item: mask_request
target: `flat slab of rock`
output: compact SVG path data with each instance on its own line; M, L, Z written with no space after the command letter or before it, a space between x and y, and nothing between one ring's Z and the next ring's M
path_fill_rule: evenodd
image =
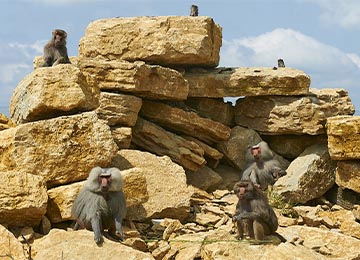
M43 176L48 187L52 187L60 184L64 184L86 179L90 170L95 166L107 167L115 155L118 148L111 135L110 127L103 121L99 120L95 112L88 112L77 115L61 117L18 125L19 126L6 130L0 131L0 171L16 170L22 170L37 175Z
M327 118L339 115L352 115L355 111L350 99L346 90L342 89L311 89L308 95L300 97L292 96L287 97L281 96L246 97L242 99L237 100L235 108L235 120L236 124L253 129L264 135L295 134L304 134L315 135L324 134L326 130L324 126Z
M148 101L144 101L140 113L143 116L147 119L164 127L164 128L173 130L176 132L180 132L196 138L208 143L212 143L227 140L230 135L231 129L227 126L207 118L203 118L194 112L188 112L182 109L158 102Z
M98 95L100 90L96 87L90 87L87 82L85 77L76 66L69 64L61 64L57 66L37 69L25 77L18 85L15 89L11 99L9 108L11 118L17 123L21 123L56 117L56 116L73 114L79 112L89 111L95 109L99 104Z
M137 61L133 63L122 60L115 60L109 61L89 59L82 59L79 64L81 70L92 85L96 85L102 90L108 90L134 94L141 97L155 99L164 100L168 99L173 100L183 100L187 98L189 89L188 83L183 77L181 73L173 69L168 68L156 65L149 65L142 61Z
M328 118L326 123L326 127L328 138L328 143L329 151L330 155L333 160L345 160L360 159L360 116L340 116L336 117Z
M5 259L24 260L29 259L23 247L23 244L8 230L4 227L5 226L0 225L0 253L1 257Z
M134 126L136 122L138 113L140 110L142 103L142 99L134 96L114 93L100 92L100 106L96 110L99 118L107 121L108 126L114 126L118 125L123 126Z
M0 172L2 179L0 183L0 223L12 226L34 226L39 224L41 217L45 215L48 199L46 185L43 177L24 172L10 171L8 172Z
M80 40L79 47L79 57L100 58L107 60L119 60L119 59L131 61L143 60L149 63L165 65L186 65L209 66L216 67L219 62L219 53L222 42L222 30L220 26L215 23L212 18L203 16L199 17L181 16L145 16L141 17L127 17L104 19L97 20L90 23L86 29L85 36Z
M152 260L154 259L151 254L142 252L131 248L131 247L104 238L105 241L101 247L97 246L94 240L93 232L85 230L71 231L66 231L58 229L52 229L48 235L40 239L36 240L32 246L33 250L36 254L34 260L40 260L57 259L60 255L63 259L84 260L84 259L91 260L106 259L110 260L121 259Z
M205 165L206 161L204 157L204 150L197 144L191 141L185 139L160 127L155 124L143 119L139 117L136 124L133 129L133 133L132 142L138 146L150 152L160 155L167 155L175 162L187 169L195 171L199 169Z
M241 67L237 68L193 69L185 72L185 77L189 83L189 97L209 97L213 98L234 97L245 96L282 95L286 96L293 95L305 95L308 93L310 84L310 77L302 71L300 70L289 68L283 68L275 70L273 68L263 67Z

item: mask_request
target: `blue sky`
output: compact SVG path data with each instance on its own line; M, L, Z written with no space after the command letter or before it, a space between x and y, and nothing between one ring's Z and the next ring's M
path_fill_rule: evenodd
M198 4L200 15L212 17L223 29L223 42L220 55L220 66L236 67L247 66L277 66L277 58L283 58L287 67L291 67L303 70L311 76L311 88L343 88L348 90L358 116L360 112L360 0L215 0L131 0L101 0L0 0L0 113L8 114L9 101L13 91L19 82L34 69L32 63L35 56L42 55L43 46L49 40L52 29L59 28L68 31L68 51L70 56L76 56L78 52L78 43L89 23L100 18L146 16L188 15L191 4Z

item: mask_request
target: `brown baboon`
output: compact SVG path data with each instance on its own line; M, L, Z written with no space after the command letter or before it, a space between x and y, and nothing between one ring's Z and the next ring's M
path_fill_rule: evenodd
M108 230L107 234L112 238L117 240L124 239L124 233L122 227L122 221L126 214L126 203L125 196L122 190L123 181L120 170L116 168L106 168L96 167L91 170L88 178L82 190L78 195L74 203L72 210L72 215L76 218L75 231L81 227L94 231L94 239L98 245L101 245L103 241L103 234L104 228Z
M190 16L198 16L198 6L196 5L191 5Z
M251 180L252 182L263 190L267 189L269 185L273 185L276 180L287 173L283 170L278 160L274 158L274 156L267 143L262 140L259 144L249 147L246 156L246 163L242 175L241 180Z
M236 211L234 215L233 220L237 222L238 235L238 239L243 239L245 232L245 228L248 228L247 232L251 239L262 240L264 239L264 236L274 234L278 227L278 221L274 211L269 204L266 194L261 190L254 185L251 181L238 181L234 186L234 191L238 198L238 202L236 206Z
M44 60L42 67L49 67L64 63L71 63L68 57L67 49L66 45L67 33L63 30L59 29L55 29L52 33L52 37L50 41L44 46L44 52L43 56Z

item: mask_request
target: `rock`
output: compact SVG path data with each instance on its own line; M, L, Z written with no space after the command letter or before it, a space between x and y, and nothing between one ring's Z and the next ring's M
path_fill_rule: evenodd
M205 151L199 147L196 143L189 141L162 128L144 119L138 118L137 122L133 129L132 142L142 148L158 155L167 155L175 162L187 169L196 171L205 165L206 162L203 156Z
M4 226L0 225L0 257L2 257L15 260L25 260L29 259L28 254L23 247L23 246L15 237L11 232L7 230Z
M244 67L240 68L193 69L186 71L185 76L189 83L189 97L200 97L219 98L228 97L251 96L257 96L261 95L265 96L272 95L282 95L286 96L291 95L304 95L308 93L310 84L310 77L302 71L296 69L288 68L278 70L274 70L269 67Z
M85 36L80 40L79 47L79 54L80 58L86 57L95 58L95 57L107 60L124 60L133 61L142 60L152 64L173 65L210 66L214 67L219 64L219 53L222 42L222 34L221 27L214 23L213 19L209 17L201 16L195 18L187 16L146 16L141 17L127 17L104 19L94 21L90 23L86 29Z
M139 250L143 252L147 252L147 246L145 241L138 237L133 237L135 238L128 238L123 242L126 246L127 245L136 250Z
M325 255L330 259L358 259L360 256L359 250L358 249L360 245L360 240L335 232L324 230L317 228L302 226L292 226L284 228L281 227L276 231L288 241L292 241L296 238L303 241L302 243L304 247L308 248ZM319 259L314 257L309 259ZM299 258L302 259L307 259L305 258Z
M17 86L11 98L9 110L11 118L17 123L22 123L29 122L56 117L62 115L68 115L95 109L99 104L99 89L93 86L89 86L84 76L76 66L69 64L62 64L52 67L41 68L34 71L25 77Z
M139 98L134 96L114 93L100 92L100 106L96 109L99 119L105 120L109 126L134 126L136 122L138 113L140 110L143 101Z
M248 129L240 126L236 126L231 129L229 140L224 141L220 142L217 146L218 150L224 154L224 159L232 166L239 170L243 170L245 163L245 156L249 145L253 145L257 144L262 140L258 133L251 129Z
M140 205L128 209L128 218L134 220L142 220L154 218L175 218L181 221L185 219L189 216L190 206L190 199L193 193L191 186L187 186L185 173L182 167L172 162L169 157L165 156L159 157L149 153L133 150L124 150L117 152L117 157L113 160L112 165L117 167L122 170L134 167L141 168L146 177L147 189L149 196L149 200Z
M127 62L123 60L118 60L108 61L88 59L82 59L80 63L80 68L86 77L88 81L97 86L103 91L120 92L132 94L145 98L164 100L183 100L187 98L189 89L188 88L188 83L178 71L168 68L155 65L146 64L140 60L133 63Z
M341 187L350 189L358 193L360 193L360 160L351 160L347 161L339 161L337 162L336 175L336 183Z
M327 118L339 115L352 115L354 112L354 107L351 102L347 91L340 89L320 89L322 90L311 89L308 95L300 97L292 96L287 97L283 96L246 97L243 99L238 99L235 108L235 120L236 124L253 129L261 134L273 135L294 134L296 135L303 134L315 135L324 134L326 130L324 126Z
M290 201L294 203L304 203L312 199L319 197L332 187L335 182L335 171L336 163L331 160L327 149L326 145L313 145L306 149L299 157L294 160L286 170L287 174L279 179L277 181L274 185L274 190L287 201Z
M322 222L322 218L319 215L319 213L323 211L320 205L319 205L315 207L307 206L296 206L292 208L296 211L296 212L302 219L305 225L306 224L308 226L315 227L319 227L320 223Z
M165 255L169 252L171 248L168 243L169 242L164 241L160 241L158 246L152 253L153 257L157 260L162 260Z
M357 148L360 146L360 116L338 116L336 117L332 117L327 119L326 125L328 138L328 143L329 151L330 155L333 160L347 160L360 159L360 149Z
M221 164L214 170L222 177L223 181L219 186L218 189L222 189L233 190L234 184L240 180L241 172L238 170L228 166L229 165Z
M230 127L234 126L234 108L230 102L225 103L222 98L217 99L203 98L188 98L185 102L185 104L191 107L197 111L201 117L208 118L221 123L225 125Z
M74 202L78 194L83 187L85 181L74 183L69 185L65 185L54 188L48 191L49 200L47 210L47 215L52 223L56 223L63 222L68 220L72 220L71 210ZM123 178L123 190L125 194L127 207L132 207L140 204L147 201L149 197L147 190L146 178L142 170L138 168L133 168L121 171Z
M206 165L214 169L217 167L220 161L223 157L223 154L216 149L205 143L195 138L190 136L183 135L181 136L188 140L194 142L200 146L204 151L204 156L206 160Z
M223 180L223 178L218 174L210 168L206 166L202 168L195 172L190 171L186 171L187 181L188 184L196 187L203 190L210 192L216 189L218 186Z
M39 224L41 219L45 215L48 198L47 195L45 182L43 177L30 174L24 171L20 172L16 171L12 171L8 172L0 172L2 179L0 183L0 223L10 226L35 226Z
M111 127L111 133L114 140L118 147L118 149L125 149L129 148L131 144L132 134L132 128L128 127Z
M324 135L268 135L262 135L261 138L268 143L270 148L276 153L286 158L293 159L297 158L306 148L312 145L317 144L327 144L327 137L324 133Z
M210 144L215 142L224 141L229 138L231 129L228 127L218 122L205 118L200 117L197 113L185 111L179 108L174 107L162 103L150 101L144 101L140 113L143 117L168 129L191 136Z
M100 255L102 259L114 260L117 259L126 259L149 260L154 259L150 254L139 251L121 243L114 242L105 238L102 246L100 247L95 244L93 237L94 237L93 232L85 230L71 231L66 231L58 229L52 229L48 235L34 242L33 249L36 253L34 260L40 260L57 259L60 255L63 259L84 260L82 259L93 260L98 260Z
M0 131L3 130L8 129L12 127L15 127L16 125L11 119L7 118L4 114L0 113Z
M65 184L85 179L91 169L95 166L107 167L117 151L117 147L113 139L109 127L104 122L99 120L95 112L88 112L77 115L61 117L18 125L17 127L6 130L0 132L0 143L2 144L0 156L0 170L6 171L11 170L22 170L37 175L43 176L48 187L53 187L60 184Z

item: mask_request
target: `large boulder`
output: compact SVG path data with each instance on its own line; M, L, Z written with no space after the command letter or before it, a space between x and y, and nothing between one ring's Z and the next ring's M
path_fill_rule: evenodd
M51 118L61 115L65 115L74 114L80 112L94 110L99 104L99 90L97 86L89 86L85 77L76 66L69 64L62 64L52 67L40 68L27 75L16 87L11 99L9 108L11 118L17 123L22 123Z
M326 145L322 144L318 144L309 147L294 160L286 170L287 174L279 179L274 186L275 191L287 201L290 201L294 203L305 203L310 200L320 197L322 195L334 185L335 181L335 175L336 163L330 159L329 153Z
M328 143L329 151L330 155L333 160L347 160L360 159L360 116L338 116L336 117L328 118L326 123L326 127L328 138Z
M236 124L253 129L262 134L272 135L287 134L296 134L294 135L304 134L315 135L324 134L326 130L324 126L327 118L339 115L352 115L355 111L350 99L346 90L340 89L320 89L322 90L311 89L309 94L301 97L291 96L275 96L247 97L237 100L235 110L235 120Z
M140 205L128 209L128 218L134 220L142 220L154 218L175 218L181 221L189 217L190 205L190 199L193 193L193 189L186 184L186 177L184 169L180 166L172 162L169 157L165 156L160 157L149 153L135 150L122 150L118 152L117 157L113 160L112 165L117 167L122 170L134 167L141 168L146 177L147 189L149 196L149 200Z
M6 130L0 132L0 170L4 171L13 170L18 171L22 170L37 175L43 176L46 182L48 187L69 183L85 179L91 169L95 166L107 167L115 155L118 148L111 135L110 127L103 121L99 120L95 112L89 112L72 116L65 116L47 120L43 120L19 125L16 127Z
M0 172L2 179L0 183L0 223L12 226L35 226L39 224L42 217L46 212L47 203L48 199L46 185L43 177L24 172L12 171L7 172Z
M181 16L148 16L146 17L123 17L97 20L90 23L86 29L85 36L80 40L79 47L79 54L80 58L84 57L93 58L99 58L107 60L119 60L119 59L131 61L143 60L149 63L165 65L186 65L209 66L216 67L219 62L219 53L222 42L222 32L221 27L214 22L212 18L203 16L199 17Z

